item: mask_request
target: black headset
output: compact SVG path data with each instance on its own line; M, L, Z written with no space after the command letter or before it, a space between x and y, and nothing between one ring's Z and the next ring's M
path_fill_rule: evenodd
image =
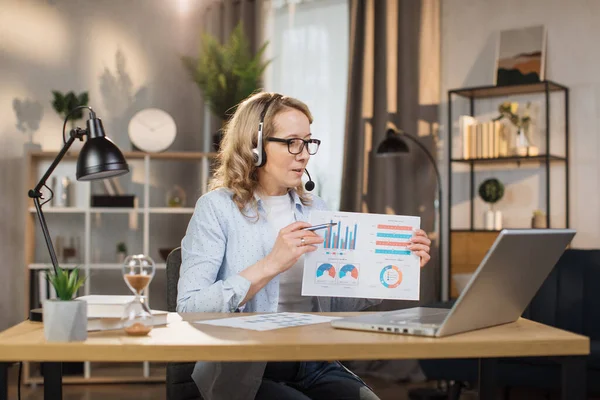
M260 120L258 128L257 143L257 147L252 149L255 167L261 167L265 165L266 161L266 153L264 147L263 135L264 121L265 116L271 103L277 99L283 97L279 94L276 94L268 100L263 109L260 116ZM305 188L307 191L311 191L314 189L315 185L310 176L306 168L305 171L309 179L305 184Z
M264 119L269 107L271 103L277 99L283 96L276 94L268 100L263 109L260 116L260 120L258 128L257 143L257 147L252 150L254 157L254 162L256 167L261 167L265 165L266 161L266 153L264 149L263 133Z

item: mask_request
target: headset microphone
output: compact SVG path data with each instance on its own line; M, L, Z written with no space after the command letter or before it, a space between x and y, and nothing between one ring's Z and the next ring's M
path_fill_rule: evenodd
M313 182L307 169L305 169L305 171L309 179L305 184L305 189L308 191L312 191L315 187L315 183Z

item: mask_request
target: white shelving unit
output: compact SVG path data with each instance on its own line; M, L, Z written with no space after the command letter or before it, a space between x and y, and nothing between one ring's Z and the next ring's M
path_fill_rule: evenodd
M210 160L215 157L216 153L186 152L169 152L159 153L125 152L124 156L132 168L129 185L124 185L126 194L136 194L136 204L134 208L114 207L91 207L91 194L106 194L98 189L103 184L91 182L77 182L75 176L77 152L68 152L51 177L68 176L73 183L73 203L66 207L54 207L49 203L42 207L54 242L58 224L65 231L82 232L75 235L81 239L80 263L60 263L63 268L80 268L87 278L83 290L85 295L90 295L94 277L102 273L114 275L123 266L115 261L115 252L106 251L108 243L122 233L117 226L114 234L103 236L103 230L112 228L110 222L100 229L96 227L96 220L122 218L136 226L130 233L140 245L129 254L141 252L152 257L156 263L157 272L166 270L166 264L157 255L157 244L151 244L151 239L160 240L160 233L167 228L185 229L193 211L194 200L206 191L210 170ZM40 304L33 304L36 294L41 302L42 290L32 294L33 282L38 281L38 289L46 271L51 265L35 209L31 200L27 212L25 238L26 285L27 319L29 315L29 309L38 308ZM64 383L100 382L164 381L164 376L151 376L149 363L145 362L141 374L134 374L130 377L96 375L90 363L85 362L83 375L63 377ZM30 188L34 187L58 153L41 151L29 153L26 158L26 169ZM166 192L176 182L192 189L185 192L187 198L185 207L164 207ZM34 375L30 364L26 362L24 370L24 383L38 383L43 378ZM97 246L100 241L104 243L104 250L99 261L92 253L92 245ZM152 228L151 218L162 220L162 226L156 229ZM125 283L121 281L117 283L125 288ZM181 173L176 170L184 169L186 173ZM150 301L148 290L146 294Z

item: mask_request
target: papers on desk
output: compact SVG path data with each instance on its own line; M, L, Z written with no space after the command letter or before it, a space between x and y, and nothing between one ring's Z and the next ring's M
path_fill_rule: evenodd
M204 324L262 331L312 324L327 323L341 317L333 317L309 314L297 313L284 312L280 313L271 313L241 317L226 318L213 320L207 320L195 321L196 324Z
M318 246L316 251L307 253L305 257L302 290L302 296L350 297L407 300L419 300L420 276L420 259L408 247L415 230L420 227L420 217L411 216L342 212L312 211L309 222L313 225L328 223L338 223L334 226L316 232L324 237L324 243Z

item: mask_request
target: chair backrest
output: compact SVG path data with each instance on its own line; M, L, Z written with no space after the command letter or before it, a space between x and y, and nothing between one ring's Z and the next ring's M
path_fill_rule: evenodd
M170 252L167 258L166 263L167 287L167 310L170 312L176 312L177 300L177 287L179 278L181 262L181 251L180 246Z
M191 377L195 363L191 362L183 362L181 363L167 363L166 372L166 388L168 400L203 400L195 383ZM167 308L169 312L175 312L177 304L177 286L179 278L181 262L181 248L175 248L168 256L166 262L167 286Z
M525 311L523 317L562 329L588 336L592 340L600 339L600 250L567 249L561 257L554 268Z

